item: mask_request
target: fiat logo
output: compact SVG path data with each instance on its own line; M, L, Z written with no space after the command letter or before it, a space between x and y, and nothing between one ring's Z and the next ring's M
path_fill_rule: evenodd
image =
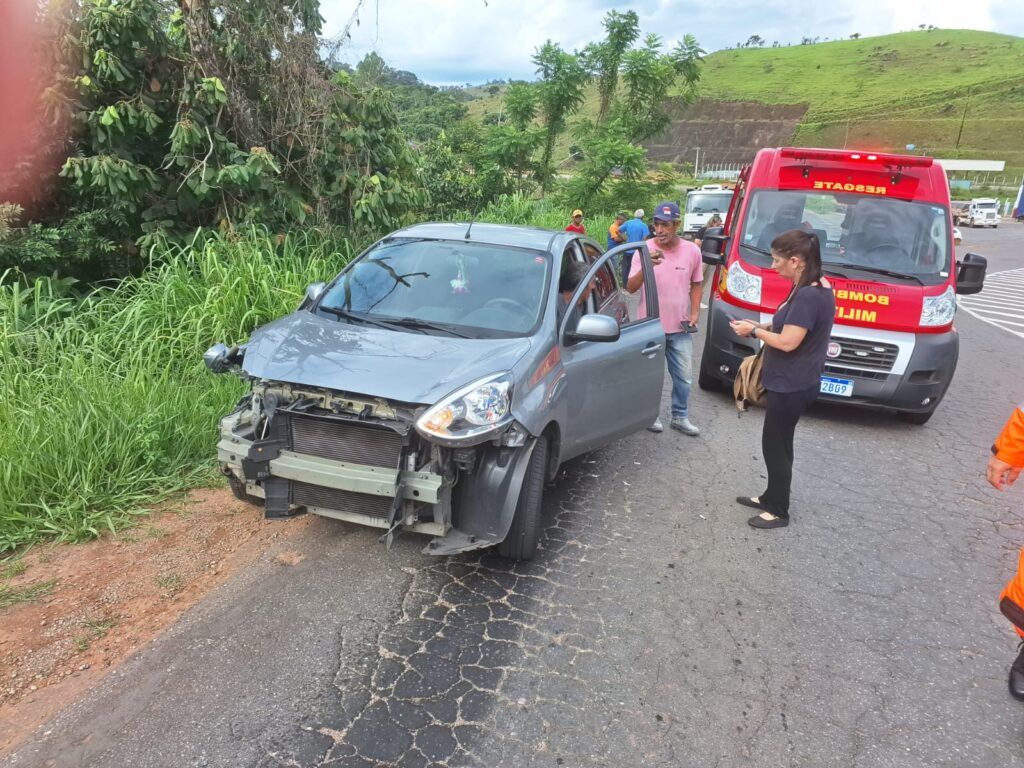
M832 341L828 344L826 353L828 358L833 359L838 358L843 350L841 346L838 342Z

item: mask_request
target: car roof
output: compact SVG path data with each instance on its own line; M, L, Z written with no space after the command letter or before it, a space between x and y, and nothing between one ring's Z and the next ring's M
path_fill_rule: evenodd
M556 241L567 239L567 233L536 227L478 222L473 222L471 229L469 222L428 222L407 227L390 234L387 239L399 237L411 237L444 240L452 240L526 248L544 251L550 251ZM470 235L468 240L465 236L468 229Z

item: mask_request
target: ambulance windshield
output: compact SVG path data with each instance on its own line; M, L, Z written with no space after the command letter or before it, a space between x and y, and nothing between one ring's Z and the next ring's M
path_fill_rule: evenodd
M844 272L856 270L858 266L874 272L872 279L888 282L899 281L902 275L924 284L944 283L949 274L951 250L948 225L949 213L944 206L857 194L818 192L760 190L753 193L739 231L744 257L763 266L770 263L771 242L784 231L797 228L813 232L819 237L823 264L831 265Z

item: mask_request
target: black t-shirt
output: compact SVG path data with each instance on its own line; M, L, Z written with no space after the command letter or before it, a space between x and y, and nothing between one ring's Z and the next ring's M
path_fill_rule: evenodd
M763 355L762 383L767 390L784 393L802 391L819 386L820 377L824 369L826 354L835 315L835 301L833 291L826 287L803 286L774 314L771 331L779 334L785 325L792 325L807 329L807 334L796 349L786 352L766 346Z

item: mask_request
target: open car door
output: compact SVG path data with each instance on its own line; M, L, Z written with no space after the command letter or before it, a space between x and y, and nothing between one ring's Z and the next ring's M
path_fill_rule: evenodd
M654 276L649 253L645 243L627 243L612 249L592 262L585 279L578 287L569 306L578 308L578 312L566 312L559 328L560 353L566 373L568 416L563 442L567 455L577 455L597 448L623 436L650 426L659 413L665 371L665 336L659 320L656 291L646 291L646 305L643 320L633 316L620 292L615 270L616 256L638 250L646 283L653 286ZM610 320L618 326L618 334L611 334ZM590 297L582 300L589 287Z

